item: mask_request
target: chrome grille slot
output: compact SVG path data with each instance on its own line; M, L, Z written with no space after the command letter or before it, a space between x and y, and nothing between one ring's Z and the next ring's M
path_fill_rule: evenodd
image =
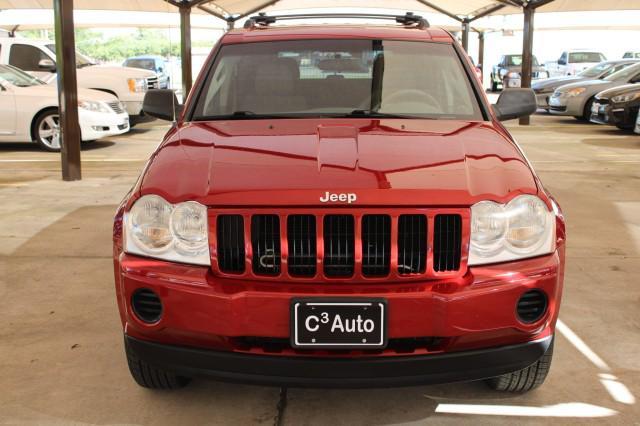
M460 262L462 230L462 220L460 215L456 214L440 214L435 216L434 231L433 253L434 261L433 259L434 270L438 272L451 271L457 271L460 267Z
M244 225L244 221L242 215L222 215L217 217L217 252L219 269L223 272L228 273L241 273L245 271Z
M350 215L326 215L323 223L324 231L324 272L327 277L349 277L353 275L354 271L354 250L355 246L354 223L354 218Z
M427 218L423 215L400 215L398 223L398 271L401 275L412 274L423 274L426 269L427 241Z
M119 101L113 101L115 102L111 102L107 103L108 105L115 113L120 114L124 112L122 105Z
M362 233L361 237L362 245L362 272L364 276L374 277L375 276L385 276L389 274L390 264L391 240L391 218L387 215L364 215L362 219Z
M313 277L316 273L317 253L316 246L317 242L316 231L316 218L312 215L292 215L287 218L288 258L288 271L290 275L301 277Z
M278 215L254 215L251 220L251 235L253 255L252 266L254 273L268 275L279 275L281 267L280 228L280 223Z

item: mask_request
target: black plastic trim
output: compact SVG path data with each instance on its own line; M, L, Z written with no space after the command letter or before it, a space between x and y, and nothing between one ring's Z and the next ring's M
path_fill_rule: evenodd
M355 358L320 358L308 356L270 356L218 351L154 343L124 336L132 351L141 359L150 364L187 377L204 376L219 380L266 385L300 387L333 387L352 388L405 386L479 380L517 371L532 365L546 352L552 341L552 336L521 344L477 350L418 356L398 356Z

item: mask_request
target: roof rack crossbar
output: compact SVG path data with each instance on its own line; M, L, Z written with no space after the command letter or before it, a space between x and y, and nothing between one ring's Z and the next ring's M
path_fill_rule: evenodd
M257 26L267 26L278 21L287 20L317 19L326 18L345 18L368 19L378 19L393 20L400 24L407 25L415 25L420 29L428 28L430 26L428 21L420 15L416 15L409 11L404 15L369 14L347 13L308 14L272 15L262 12L257 15L251 16L245 23L244 28L253 28Z

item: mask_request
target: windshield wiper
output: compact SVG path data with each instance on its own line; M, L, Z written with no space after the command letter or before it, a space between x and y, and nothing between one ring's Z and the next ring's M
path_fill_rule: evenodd
M197 120L203 121L212 120L234 120L238 119L242 120L247 119L251 120L256 119L265 119L288 118L292 115L280 114L263 114L255 113L251 111L246 110L244 111L235 111L230 114L212 115L197 117Z
M375 118L401 118L399 119L416 118L409 115L395 114L363 109L356 109L345 115L345 117L352 117Z

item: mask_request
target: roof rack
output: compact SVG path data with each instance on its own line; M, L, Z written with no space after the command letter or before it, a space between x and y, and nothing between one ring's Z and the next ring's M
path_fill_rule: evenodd
M328 18L346 18L369 19L378 19L393 20L397 23L402 24L407 26L414 25L419 29L429 28L430 24L426 19L419 15L408 12L404 15L367 14L349 13L310 14L273 15L268 15L263 12L251 17L244 23L244 28L266 27L278 21L287 20L315 19Z

